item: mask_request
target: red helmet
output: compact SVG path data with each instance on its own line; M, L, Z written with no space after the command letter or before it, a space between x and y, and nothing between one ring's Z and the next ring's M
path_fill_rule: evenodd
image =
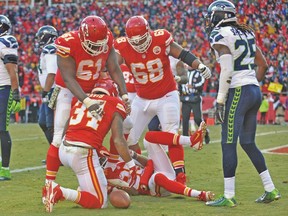
M125 29L129 44L138 52L141 53L146 52L150 45L151 45L152 39L151 35L150 34L150 29L149 25L147 21L144 17L140 16L133 16L127 21Z
M94 94L98 92L104 93L105 94L109 96L117 97L118 95L118 90L117 86L111 78L101 78L99 79L98 79L92 91Z
M99 55L101 53L107 51L108 33L108 31L106 23L100 17L96 16L88 16L82 20L79 30L79 34L82 46L87 53L93 56Z

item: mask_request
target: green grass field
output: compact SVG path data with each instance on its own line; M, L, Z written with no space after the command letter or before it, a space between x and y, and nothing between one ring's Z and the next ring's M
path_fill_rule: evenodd
M174 195L164 198L157 198L145 196L137 196L131 197L132 201L130 208L125 210L120 209L116 209L109 204L108 209L98 210L90 210L84 209L73 203L66 201L61 202L54 206L54 209L51 215L83 215L87 216L94 215L115 215L119 216L142 215L176 216L189 215L232 215L236 216L251 215L288 215L288 155L264 154L266 162L276 186L280 191L283 197L278 201L268 204L257 204L253 201L264 192L260 178L244 152L238 144L238 165L236 177L236 199L239 204L236 208L220 208L206 207L204 203L191 198L184 197L179 195ZM10 129L13 142L11 162L10 167L12 171L12 181L0 182L0 216L6 216L19 215L24 216L43 215L47 215L41 202L41 189L44 183L45 175L45 170L41 163L41 159L45 159L48 146L43 134L37 124L11 124ZM223 194L223 181L221 160L220 135L220 126L210 127L211 137L211 144L207 145L200 151L196 152L189 148L185 148L186 170L189 180L188 185L193 188L200 190L212 190L217 195ZM272 125L266 126L259 125L257 132L257 142L258 146L261 150L271 148L278 146L283 146L288 144L288 126L276 126ZM57 177L57 182L63 186L77 189L78 184L75 175L67 168L61 167Z

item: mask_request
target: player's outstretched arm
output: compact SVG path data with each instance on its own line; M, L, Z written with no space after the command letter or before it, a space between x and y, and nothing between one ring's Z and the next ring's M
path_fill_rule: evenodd
M205 79L209 79L211 76L211 72L209 68L205 65L193 54L187 50L183 49L180 45L175 42L172 42L170 46L170 55L172 55L174 57L179 59L194 69L198 69L202 74Z

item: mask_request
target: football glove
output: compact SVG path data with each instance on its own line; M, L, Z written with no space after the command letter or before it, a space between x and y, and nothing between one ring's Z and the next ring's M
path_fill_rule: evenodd
M124 102L127 115L128 114L129 115L131 111L131 103L130 102L127 94L123 94L125 95L121 95L123 96L121 97L123 102Z
M89 111L92 115L94 117L97 119L103 116L104 112L103 110L103 106L100 106L104 103L96 100L93 100L88 97L84 99L83 102L88 109Z
M216 114L215 112L216 116L216 119L218 123L222 124L224 121L225 110L224 109L224 104L216 103Z
M177 75L174 75L174 79L178 84L181 80L181 77Z
M200 63L198 67L198 69L201 73L205 79L209 79L211 76L211 72L209 68L210 67L205 66L204 64Z
M47 91L43 91L42 94L42 103L48 103L49 101L49 96Z
M12 98L13 100L9 110L10 112L13 111L14 113L19 112L21 108L20 99L20 94L18 89L14 89L16 90L13 90L12 94Z

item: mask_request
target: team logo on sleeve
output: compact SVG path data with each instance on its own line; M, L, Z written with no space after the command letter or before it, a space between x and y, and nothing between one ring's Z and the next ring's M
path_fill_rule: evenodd
M160 54L161 50L161 49L159 46L155 46L153 49L153 53L156 55Z

